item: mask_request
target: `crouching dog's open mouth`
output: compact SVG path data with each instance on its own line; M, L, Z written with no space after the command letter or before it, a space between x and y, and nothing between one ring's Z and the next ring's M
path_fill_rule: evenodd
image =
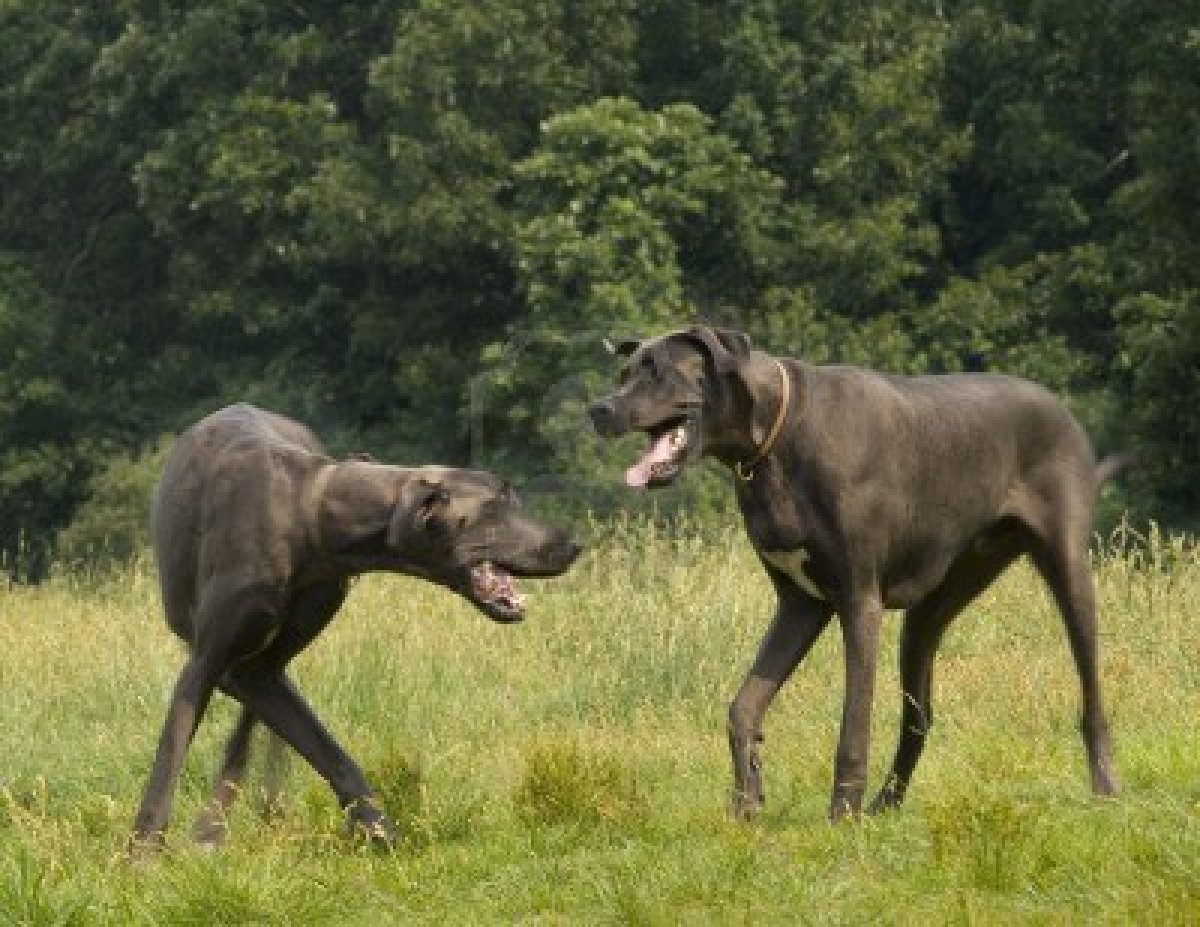
M688 418L671 420L649 431L650 444L639 460L625 472L625 481L628 486L638 488L669 483L681 473L690 446L692 430Z
M522 617L525 609L526 600L517 588L514 576L503 568L491 561L483 561L470 568L470 582L472 598L494 619L502 621L516 621Z

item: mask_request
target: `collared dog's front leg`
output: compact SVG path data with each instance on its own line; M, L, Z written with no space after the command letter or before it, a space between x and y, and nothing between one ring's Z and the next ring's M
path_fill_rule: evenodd
M734 780L731 810L735 819L748 820L760 811L764 800L759 745L762 741L761 724L771 701L828 623L831 613L829 607L791 586L788 580L775 578L780 597L775 617L761 645L753 666L745 678L729 710L728 734L732 758Z
M845 694L839 741L835 761L835 774L829 813L830 820L835 822L847 814L856 815L860 812L866 783L869 756L870 724L883 608L878 596L858 596L851 599L844 609L839 610L844 642L845 676Z

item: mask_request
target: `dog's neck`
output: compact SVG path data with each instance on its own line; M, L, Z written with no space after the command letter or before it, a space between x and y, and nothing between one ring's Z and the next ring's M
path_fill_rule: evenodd
M320 464L308 487L303 508L306 515L306 529L309 545L321 558L327 558L329 553L323 540L322 527L322 515L328 486L339 465L334 462Z
M388 549L384 539L404 482L411 474L411 469L363 461L348 461L323 463L310 480L305 500L308 538L320 570L342 576L350 576L374 570L408 570L395 552ZM380 478L381 471L386 471L386 478Z
M772 454L782 442L781 433L794 418L804 398L802 376L768 354L756 351L738 367L737 381L722 413L723 425L711 443L709 453L733 469L741 468L745 474Z

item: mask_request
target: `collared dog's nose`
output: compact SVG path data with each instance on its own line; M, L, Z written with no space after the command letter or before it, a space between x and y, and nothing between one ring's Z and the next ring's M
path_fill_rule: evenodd
M588 409L588 414L597 433L603 437L612 437L619 433L616 410L611 400L603 399L591 404Z

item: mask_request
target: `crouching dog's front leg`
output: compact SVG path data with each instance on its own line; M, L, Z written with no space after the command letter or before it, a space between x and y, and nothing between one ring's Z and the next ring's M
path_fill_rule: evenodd
M399 841L400 835L398 828L381 809L375 796L371 794L358 797L343 805L347 820L347 831L350 837L365 840L368 844L381 849L394 849Z

